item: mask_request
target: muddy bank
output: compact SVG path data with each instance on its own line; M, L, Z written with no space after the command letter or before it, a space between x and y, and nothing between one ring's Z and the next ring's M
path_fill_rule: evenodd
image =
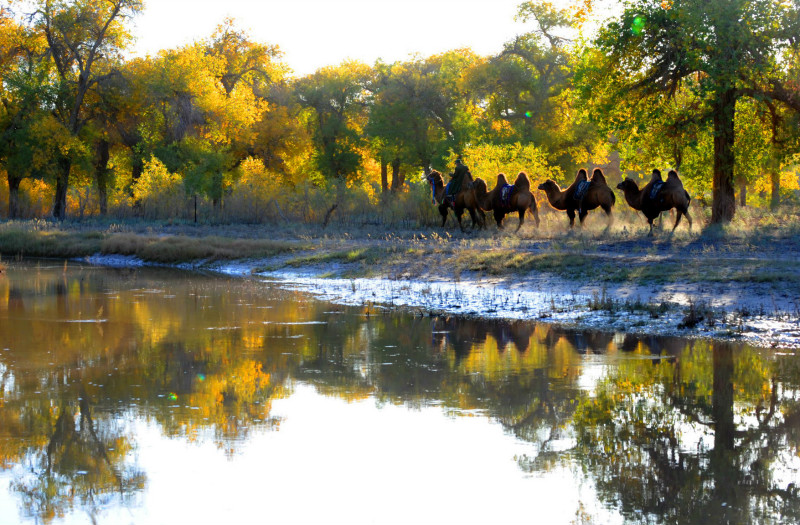
M363 262L312 262L299 266L295 255L265 259L228 262L201 262L177 265L182 268L211 270L230 275L247 276L268 281L285 289L302 291L336 304L361 305L373 313L392 308L410 310L422 315L447 315L556 323L566 327L604 330L627 333L734 339L765 347L800 348L800 305L792 287L769 281L732 281L660 282L653 280L640 284L599 280L588 275L581 279L568 279L549 273L536 271L499 276L476 272L446 273L447 265L431 256L402 264L394 264L382 259L379 270L365 271ZM143 261L130 257L96 255L84 260L92 264L116 266L141 266Z

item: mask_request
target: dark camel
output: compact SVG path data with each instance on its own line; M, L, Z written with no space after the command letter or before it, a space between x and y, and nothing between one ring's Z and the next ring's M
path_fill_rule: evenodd
M628 178L618 184L617 188L622 190L628 204L634 209L643 213L647 219L650 227L649 236L653 235L653 222L662 212L675 208L677 212L676 220L672 230L674 232L684 215L689 223L689 230L692 226L692 220L688 212L691 197L686 191L676 171L670 169L666 181L662 181L660 170L654 169L650 181L640 190L636 182Z
M485 181L480 178L473 180L471 173L467 173L462 183L461 189L452 200L446 198L444 181L441 173L433 169L426 179L431 184L433 199L438 205L439 212L442 217L442 227L445 226L449 208L453 209L459 226L462 232L465 231L461 219L462 214L465 209L469 212L472 222L472 228L485 226L485 213L479 208L475 187L482 187L484 192L486 187Z
M580 169L573 183L566 189L562 191L556 182L550 179L539 185L538 189L544 191L550 204L554 209L566 211L570 221L570 227L574 226L575 213L577 210L581 227L589 211L601 206L608 218L608 228L613 222L612 208L616 200L614 193L607 184L602 169L596 168L591 179L587 181L587 173L586 169ZM584 185L588 182L588 186Z
M540 223L537 203L530 189L530 181L528 175L524 172L520 172L517 177L513 186L509 184L504 173L498 174L497 184L494 189L485 194L476 186L476 193L480 206L485 211L492 211L499 229L503 229L503 220L506 214L516 212L519 218L519 222L515 232L519 231L523 224L526 211L530 210L538 227ZM506 198L502 195L506 191Z

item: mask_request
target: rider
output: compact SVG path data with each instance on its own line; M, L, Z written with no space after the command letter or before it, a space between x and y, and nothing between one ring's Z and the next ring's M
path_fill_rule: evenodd
M468 167L463 162L460 157L455 160L455 167L454 171L451 175L451 180L447 185L445 193L449 196L454 196L459 192L463 183L465 177L469 171Z

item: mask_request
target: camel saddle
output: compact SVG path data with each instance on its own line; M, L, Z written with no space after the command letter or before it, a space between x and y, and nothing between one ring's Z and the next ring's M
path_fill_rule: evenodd
M500 203L503 208L511 208L511 199L516 189L514 185L506 184L501 187L500 192Z
M573 195L573 199L579 202L583 199L587 192L591 184L591 181L579 181L574 194Z
M664 181L659 181L654 183L649 192L647 196L649 200L654 201L656 200L665 183Z

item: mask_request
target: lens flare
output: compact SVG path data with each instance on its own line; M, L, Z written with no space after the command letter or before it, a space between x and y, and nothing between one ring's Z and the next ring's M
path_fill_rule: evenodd
M633 34L637 36L641 34L644 28L645 22L644 17L637 15L634 19L632 23L631 30Z
M532 113L529 111L527 111L526 110L525 115L527 118L531 118L532 117Z

